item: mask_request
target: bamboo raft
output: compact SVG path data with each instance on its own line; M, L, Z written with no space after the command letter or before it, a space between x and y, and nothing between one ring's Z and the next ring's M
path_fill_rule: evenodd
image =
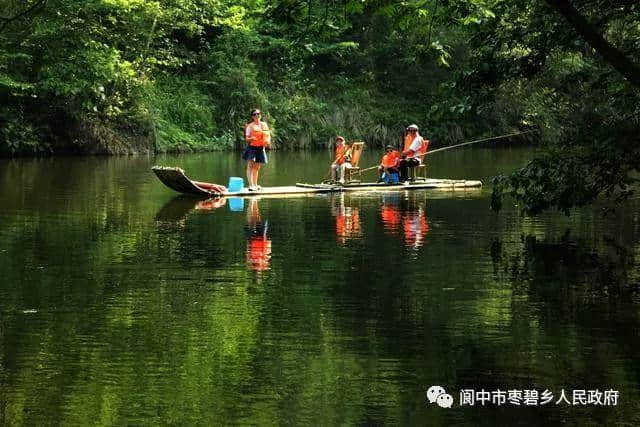
M294 186L280 186L268 187L255 191L250 191L246 188L240 191L231 192L227 190L221 191L214 191L206 187L216 185L190 180L181 168L154 166L152 170L160 180L168 187L180 193L203 197L243 197L266 196L284 196L309 195L325 193L350 192L379 191L436 190L454 190L477 189L482 187L481 181L473 180L429 179L429 178L409 183L398 184L372 183L352 183L343 185L298 183Z

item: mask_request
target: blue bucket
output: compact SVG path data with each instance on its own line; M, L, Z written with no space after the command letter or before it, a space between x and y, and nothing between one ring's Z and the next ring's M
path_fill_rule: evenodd
M233 197L228 199L228 204L230 211L235 212L242 212L244 209L244 199L242 198Z
M243 190L244 188L244 183L243 178L239 177L230 177L229 180L228 187L228 191L231 192L238 192Z

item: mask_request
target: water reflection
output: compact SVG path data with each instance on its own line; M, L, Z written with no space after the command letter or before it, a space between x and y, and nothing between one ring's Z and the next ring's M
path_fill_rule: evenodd
M400 194L392 194L394 195L383 196L382 203L380 210L380 214L385 232L396 236L399 232L399 229L402 222L402 216L400 208Z
M186 220L189 213L195 210L206 211L211 211L227 205L227 198L213 198L205 200L199 200L189 196L177 196L167 202L157 213L155 219L160 228L169 229L175 228L182 229L186 226Z
M248 201L247 216L247 224L245 229L247 238L246 253L246 261L249 269L257 272L261 272L270 269L270 264L272 249L272 243L268 235L268 221L262 219L259 208L258 199L253 198Z
M264 207L285 205L293 209L303 205L290 201L284 202L254 198L196 200L189 197L176 197L163 206L156 215L157 226L166 232L177 233L178 240L194 245L199 250L203 249L202 233L197 236L191 235L196 228L205 225L213 240L205 246L218 247L244 241L245 251L234 254L234 263L239 262L238 255L242 255L247 270L261 272L271 269L272 248L272 237L269 232L269 224L283 222L283 217L275 213L268 221L264 216ZM424 245L430 228L426 213L427 195L414 192L375 194L366 195L334 194L326 198L319 198L314 202L320 211L330 213L331 221L325 225L329 228L322 232L323 240L330 234L334 234L336 244L345 247L354 242L378 241L377 246L382 245L378 231L398 242L410 251L417 253ZM215 224L228 224L237 223L239 213L244 217L236 231L225 226L223 234L214 232ZM382 224L381 230L376 224Z
M165 203L155 216L155 220L160 223L180 223L184 221L189 213L195 208L195 203L197 203L192 197L184 196L177 196Z
M245 200L237 198L213 198L205 200L197 200L191 197L179 196L167 202L156 215L156 221L161 228L167 230L178 229L181 233L186 232L188 213L196 211L214 211L227 206L230 212L244 212L246 204L246 223L244 227L246 238L246 245L245 256L247 268L253 271L260 272L269 270L272 251L272 242L268 235L268 221L262 217L259 205L259 199L255 198Z
M182 424L187 425L559 425L640 425L639 405L640 293L639 202L631 203L616 216L601 217L599 209L584 209L567 218L553 213L536 219L524 218L510 205L498 216L488 210L488 191L382 193L279 199L204 200L176 197L157 182L142 160L91 158L12 163L7 170L0 161L0 376L0 425ZM616 408L580 406L440 408L425 403L425 390L437 383L453 394L462 389L565 389L619 389L622 403ZM472 150L446 155L434 162L434 176L484 178L500 165L519 166L502 153ZM192 175L228 174L242 166L235 154L177 157ZM309 171L325 157L295 158L276 153L286 166L265 171L265 183L286 184L306 173L305 180L317 181Z
M214 210L223 207L227 204L227 198L213 198L201 201L198 201L195 206L195 210Z
M426 235L429 229L424 208L420 207L416 210L406 212L403 219L403 229L405 240L405 245L410 248L416 250L420 248L424 243Z
M331 214L335 218L336 226L336 236L339 243L345 245L350 240L356 240L362 238L362 230L360 218L359 207L353 205L353 198L346 199L345 194L341 193L332 199ZM348 200L347 204L344 200Z
M383 196L380 211L380 216L386 233L394 235L399 235L401 230L404 238L404 245L413 250L417 250L424 245L426 235L429 231L429 226L426 215L426 197L422 197L417 194L410 194L393 194Z

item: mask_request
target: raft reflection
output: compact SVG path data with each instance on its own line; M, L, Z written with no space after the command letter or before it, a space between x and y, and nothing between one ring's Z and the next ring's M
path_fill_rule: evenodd
M257 272L262 272L270 269L272 249L272 242L268 235L268 222L261 217L258 198L244 199L213 198L205 200L196 200L190 197L178 196L167 203L156 215L156 221L161 228L178 232L182 234L186 232L189 213L196 211L215 211L228 205L230 213L244 211L246 205L246 223L244 227L246 238L245 260L248 269Z
M408 192L404 194L378 194L367 197L354 197L344 193L332 195L329 199L328 203L334 224L327 225L334 230L336 242L345 248L356 241L361 242L364 238L365 232L371 234L374 239L384 238L384 234L401 243L407 250L416 252L424 245L430 229L426 214L427 197L417 194ZM245 211L246 221L243 226L245 244L243 261L248 271L261 272L270 270L273 253L273 245L269 231L269 224L260 208L261 203L270 206L269 201L257 198L249 198L241 199L242 203L234 207L234 200L225 198L202 200L197 201L192 199L176 198L163 207L156 217L160 225L167 230L185 232L188 223L198 221L197 216L187 220L189 212L212 212L224 207L221 218ZM382 225L383 235L376 236L376 222ZM363 215L369 212L371 216Z

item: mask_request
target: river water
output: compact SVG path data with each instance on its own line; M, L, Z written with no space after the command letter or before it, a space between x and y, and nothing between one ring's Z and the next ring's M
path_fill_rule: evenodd
M602 204L574 211L570 217L553 212L534 218L522 217L511 201L497 214L489 209L490 177L523 166L533 155L532 148L470 148L431 156L428 173L433 177L479 179L485 183L483 190L352 194L214 202L179 196L162 185L149 170L155 164L181 166L191 178L225 184L229 176L244 176L239 153L146 157L95 157L0 161L0 425L146 425L297 424L308 425L482 425L513 424L639 425L640 398L638 260L639 215L637 198L610 214ZM328 152L272 153L261 177L261 185L286 185L297 181L318 182L327 174ZM425 393L435 384L446 392L432 404ZM376 162L377 154L365 153L363 167Z

